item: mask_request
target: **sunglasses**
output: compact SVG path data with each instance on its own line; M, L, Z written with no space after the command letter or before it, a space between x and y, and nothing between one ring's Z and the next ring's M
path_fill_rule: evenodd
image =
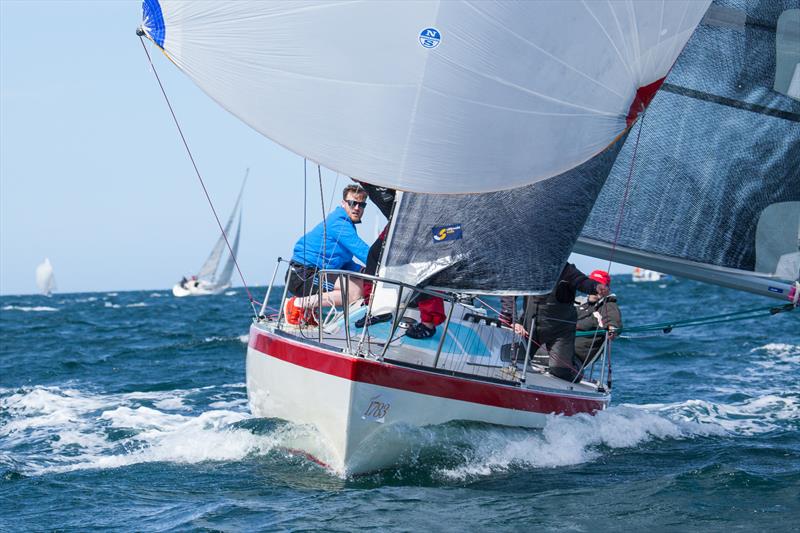
M360 202L355 200L346 200L346 202L350 207L352 209L356 208L357 206L363 209L367 206L367 202L365 201Z

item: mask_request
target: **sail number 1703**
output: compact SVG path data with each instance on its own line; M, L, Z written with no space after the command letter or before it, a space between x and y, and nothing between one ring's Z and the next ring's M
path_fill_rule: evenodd
M362 418L367 419L372 419L379 422L383 422L385 417L391 408L391 404L379 401L380 400L373 399L363 413Z

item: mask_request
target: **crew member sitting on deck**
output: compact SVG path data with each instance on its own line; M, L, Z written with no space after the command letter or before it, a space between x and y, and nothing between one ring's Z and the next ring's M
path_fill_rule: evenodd
M586 302L577 307L577 322L576 327L577 331L599 331L596 335L578 336L575 342L575 355L583 366L592 361L602 346L607 335L610 342L622 327L622 319L616 296L612 294L602 298L595 294L589 294ZM600 270L595 270L588 277L610 287L611 277L607 272ZM608 334L604 332L598 330L607 330Z
M579 365L575 360L575 336L577 316L574 304L577 289L587 294L595 293L601 297L609 295L608 286L585 275L572 264L568 262L562 270L555 288L548 294L529 296L525 298L522 317L513 327L517 334L527 337L530 331L534 349L546 350L549 355L549 371L551 375L569 381L575 381L579 376ZM502 309L514 309L513 297L504 297ZM508 322L508 316L502 316L501 320Z
M323 305L339 306L344 302L339 277L335 283L320 278L319 269L360 271L362 267L353 260L353 257L366 264L369 247L358 235L355 225L360 223L366 206L367 194L360 185L352 184L344 188L342 203L324 221L298 240L294 247L287 284L289 290L294 296L287 301L285 307L286 320L289 324L298 325L302 323L316 325L312 310L319 306L319 299L321 295ZM363 289L362 279L349 278L348 290L349 304L361 297ZM323 292L319 295L319 285L323 285Z

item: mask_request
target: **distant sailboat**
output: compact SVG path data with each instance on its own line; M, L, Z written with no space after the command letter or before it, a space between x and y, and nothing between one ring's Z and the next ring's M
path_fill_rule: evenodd
M36 282L40 292L46 296L50 296L56 289L56 285L53 268L48 257L43 262L36 267Z
M185 277L171 289L175 297L212 295L220 293L231 286L230 282L234 266L235 257L238 252L241 226L241 213L240 204L245 184L250 170L247 169L235 206L224 228L225 235L230 235L231 229L238 210L238 219L235 237L231 246L233 252L228 257L222 268L217 272L226 248L225 236L221 234L209 255L197 274L189 278Z
M659 272L638 267L635 267L632 274L632 282L653 282L660 281L667 276Z

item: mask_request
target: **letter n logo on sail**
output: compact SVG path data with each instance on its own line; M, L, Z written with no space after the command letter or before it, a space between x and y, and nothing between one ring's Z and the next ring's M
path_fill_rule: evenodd
M429 49L434 48L440 44L441 38L441 34L437 29L433 28L427 28L421 31L419 36L419 40L422 46Z

